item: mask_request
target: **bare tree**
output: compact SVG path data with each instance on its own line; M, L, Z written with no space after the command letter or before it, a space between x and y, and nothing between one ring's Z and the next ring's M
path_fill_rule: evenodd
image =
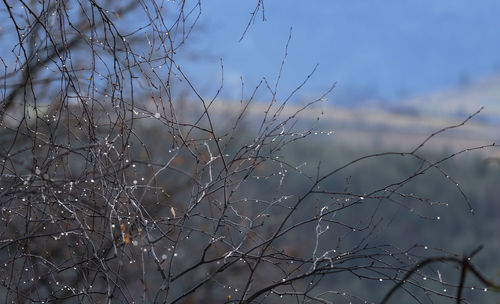
M321 96L298 107L288 103L309 78L286 97L280 99L277 94L286 52L276 82L265 79L239 103L224 104L217 100L223 86L223 65L216 95L206 99L180 65L185 43L191 34L202 11L201 1L98 1L5 1L0 15L10 23L2 25L2 97L0 105L0 213L0 295L5 303L105 303L186 303L203 302L274 303L283 298L298 302L341 303L374 302L379 298L363 298L352 291L330 287L331 279L353 276L366 281L393 283L382 302L387 302L398 289L406 292L418 302L421 297L438 296L461 303L467 272L477 277L485 287L494 287L470 261L477 251L464 256L437 253L419 244L406 249L371 241L383 219L378 214L386 203L432 207L430 199L403 192L402 187L430 170L447 177L462 195L469 211L474 212L462 188L439 166L445 161L469 150L486 148L492 145L460 151L431 162L420 155L421 148L437 134L462 125L478 113L459 124L436 132L412 150L368 155L329 171L318 165L315 173L284 157L288 146L313 134L313 129L303 129L298 118L315 104L324 101L333 86ZM420 164L409 176L366 193L352 193L347 181L343 192L328 188L328 179L365 160L384 156L413 158ZM460 281L442 280L441 274L429 273L432 263L458 264ZM259 0L243 33L245 34L265 5ZM255 104L257 91L269 95L268 104ZM304 189L291 188L292 179L300 179ZM450 290L447 294L435 288L436 283ZM429 278L428 283L411 279L416 276Z

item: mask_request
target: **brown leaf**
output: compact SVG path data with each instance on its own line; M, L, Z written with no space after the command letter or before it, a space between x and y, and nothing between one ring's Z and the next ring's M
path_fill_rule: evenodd
M130 238L128 234L129 233L124 232L123 237L124 242L127 246L130 242Z

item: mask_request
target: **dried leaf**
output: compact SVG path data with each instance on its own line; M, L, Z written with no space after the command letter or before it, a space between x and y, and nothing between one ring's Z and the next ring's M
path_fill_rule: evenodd
M130 242L130 238L128 234L129 233L124 232L123 235L123 239L125 244L128 245Z

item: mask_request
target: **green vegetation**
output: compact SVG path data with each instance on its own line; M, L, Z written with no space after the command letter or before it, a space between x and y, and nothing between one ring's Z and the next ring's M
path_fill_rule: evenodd
M361 207L342 215L345 222L360 223L372 214L381 222L376 231L371 243L386 244L405 249L417 243L437 252L468 254L481 245L485 246L474 259L477 264L489 278L498 280L500 275L498 231L500 231L500 188L497 184L500 180L500 166L494 162L488 162L478 153L464 153L444 162L437 168L429 170L398 190L401 194L393 196L394 201L365 198ZM410 156L390 155L366 159L339 172L325 182L322 188L358 195L365 195L383 186L398 182L412 174L423 163ZM308 162L308 167L302 169L314 177L320 159L322 172L340 167L358 157L380 152L373 149L358 150L337 144L330 144L320 136L297 143L287 151L286 158L292 163ZM469 280L465 292L467 299L475 303L475 299L483 303L493 303L500 300L500 294L490 292L487 297L477 291L481 286L477 281ZM346 285L343 279L334 278L335 282L355 288L359 295L360 288L366 290L367 295L381 294L385 292L390 284L384 286L382 290L374 285L363 283L352 276ZM444 281L458 283L459 270L440 266L435 271L439 270ZM437 161L453 153L447 152L424 154L426 160ZM307 185L295 180L291 188L306 190ZM474 216L469 210L469 206L457 187L456 182L467 197L474 211ZM429 198L429 201L422 201L411 197Z

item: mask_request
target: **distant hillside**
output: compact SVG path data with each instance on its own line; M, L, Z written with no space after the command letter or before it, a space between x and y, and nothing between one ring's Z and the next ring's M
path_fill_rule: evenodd
M439 91L429 95L410 99L398 103L398 107L426 115L442 117L462 117L477 110L483 105L485 108L479 119L489 123L500 124L500 75L495 75L460 87Z
M446 127L459 124L471 114L478 110L479 106L462 107L463 113L452 109L451 99L447 99L433 111L432 105L420 109L416 108L414 112L408 113L371 106L361 107L353 109L334 107L327 103L321 103L299 114L299 121L295 128L305 130L311 127L318 131L333 131L333 135L324 138L326 140L343 145L355 147L372 147L382 150L395 149L407 151L415 147L434 132ZM490 144L495 142L500 144L500 137L499 126L486 121L485 117L493 116L489 106L464 126L444 132L427 143L425 148L435 151L451 150L455 151L468 148ZM238 102L220 101L213 104L212 113L222 113L226 118L230 114L238 113L243 106ZM250 106L246 116L247 121L258 123L268 108L268 104L255 102ZM279 116L283 119L292 115L302 107L300 105L289 104L281 111ZM485 157L500 157L500 148L492 148L479 152ZM495 110L500 112L500 107L496 106Z

